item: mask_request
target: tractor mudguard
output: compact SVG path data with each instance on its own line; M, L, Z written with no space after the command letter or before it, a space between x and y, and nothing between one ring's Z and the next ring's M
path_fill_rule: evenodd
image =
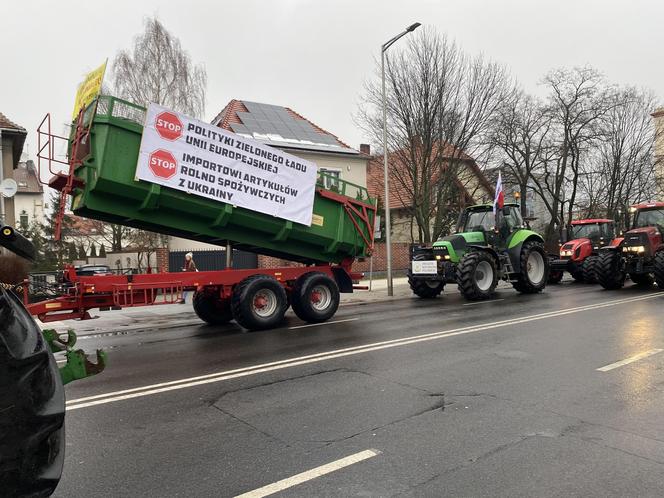
M535 232L528 230L519 230L513 234L508 240L508 247L507 251L510 261L515 272L521 267L520 262L522 246L526 242L533 241L544 244L543 238Z
M500 269L500 261L498 253L491 247L487 246L484 246L472 244L467 247L471 249L478 251L484 251L490 253L496 262L496 268Z

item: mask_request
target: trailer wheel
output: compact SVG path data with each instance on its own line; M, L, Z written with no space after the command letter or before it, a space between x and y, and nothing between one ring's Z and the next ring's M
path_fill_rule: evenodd
M605 251L600 253L596 268L596 272L598 280L601 286L608 290L613 290L622 288L626 277L624 269L621 266L621 256L618 252L612 251Z
M459 290L464 297L469 300L479 300L488 299L493 296L498 281L495 261L492 255L485 251L469 252L461 259L457 269L457 281Z
M228 323L233 317L229 299L222 299L219 295L196 291L192 301L194 310L198 317L205 322L211 325L222 325Z
M520 255L520 264L518 280L512 284L515 290L521 293L532 294L540 292L545 288L549 274L549 265L548 258L541 244L537 242L531 241L523 244Z
M293 310L298 317L303 320L310 323L318 323L326 321L332 317L336 312L338 308L340 300L340 296L338 286L334 280L324 273L320 272L312 272L301 276L297 279L291 293L291 305Z
M232 315L238 324L249 330L262 330L276 327L283 321L284 315L288 306L288 302L285 290L277 280L270 276L257 274L248 277L239 283L233 291L231 302Z
M596 269L597 261L598 256L588 256L582 264L582 271L583 281L589 284L593 284L597 283Z
M60 480L65 454L65 402L64 389L55 360L41 334L40 329L19 301L0 287L0 479L2 496L51 496Z
M664 251L660 251L655 254L654 261L654 274L655 280L660 290L664 290Z

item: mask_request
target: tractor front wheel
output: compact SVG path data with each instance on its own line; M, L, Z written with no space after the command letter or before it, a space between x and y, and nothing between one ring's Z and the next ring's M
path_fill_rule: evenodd
M467 253L460 262L457 269L457 281L459 290L464 297L469 300L482 300L491 298L494 294L498 279L495 260L489 252L482 251Z
M621 261L622 257L618 252L612 251L606 251L599 254L596 269L597 278L601 286L608 290L615 290L623 287L626 276L624 269L622 268Z
M561 281L563 277L563 272L561 271L550 271L547 284L559 284Z
M420 278L415 278L409 275L408 281L411 289L418 297L428 299L436 297L442 293L444 289L445 283L437 280L428 280Z
M654 261L654 274L655 280L660 290L664 290L664 251L660 251L655 254Z
M583 281L589 284L593 284L597 283L596 269L597 261L597 256L588 256L584 261L581 268L583 279Z
M543 247L540 243L532 241L523 244L520 255L520 268L518 280L511 285L520 293L532 294L540 292L545 288L549 275L548 259Z
M640 287L651 287L654 282L653 276L649 273L629 273L630 278L634 284Z

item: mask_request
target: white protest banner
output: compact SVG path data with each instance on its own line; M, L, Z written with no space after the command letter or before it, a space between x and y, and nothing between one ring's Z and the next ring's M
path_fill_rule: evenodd
M315 163L301 159L252 139L243 137L214 126L154 104L149 104L140 149L136 172L136 178L211 199L278 217L311 226L317 169Z

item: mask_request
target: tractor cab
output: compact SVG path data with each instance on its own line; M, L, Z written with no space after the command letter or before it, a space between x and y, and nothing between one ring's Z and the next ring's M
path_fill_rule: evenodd
M595 249L602 247L612 242L616 235L616 230L615 221L610 219L586 219L573 221L568 228L568 241L572 242L579 239L587 239Z

